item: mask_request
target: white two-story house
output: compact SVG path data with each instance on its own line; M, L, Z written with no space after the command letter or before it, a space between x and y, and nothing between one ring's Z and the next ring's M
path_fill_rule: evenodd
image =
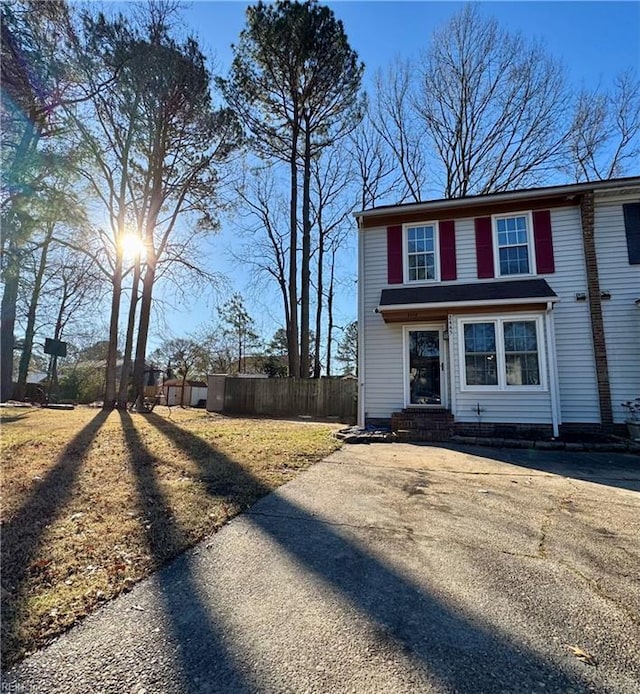
M359 233L359 424L388 424L414 439L444 439L452 432L508 436L527 428L558 437L562 429L584 428L610 431L625 421L621 403L640 396L640 177L374 208L357 213Z

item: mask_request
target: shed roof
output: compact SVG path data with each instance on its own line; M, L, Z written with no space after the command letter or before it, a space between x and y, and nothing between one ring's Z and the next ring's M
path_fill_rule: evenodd
M517 280L460 284L407 287L382 290L378 311L420 307L431 308L448 306L452 304L470 306L475 306L484 304L491 305L516 302L520 303L558 301L557 295L544 279Z

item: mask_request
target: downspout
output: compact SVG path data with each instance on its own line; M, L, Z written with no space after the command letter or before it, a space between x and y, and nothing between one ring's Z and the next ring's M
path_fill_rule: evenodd
M553 302L548 301L545 315L545 322L548 350L549 368L548 366L550 384L551 408L553 431L554 437L559 437L559 425L561 422L557 363L556 344L553 313Z
M358 301L358 312L357 316L358 334L358 362L357 366L358 384L358 395L357 424L360 428L365 426L365 343L364 333L365 331L364 300L364 233L362 223L362 217L358 217L358 279L357 283Z

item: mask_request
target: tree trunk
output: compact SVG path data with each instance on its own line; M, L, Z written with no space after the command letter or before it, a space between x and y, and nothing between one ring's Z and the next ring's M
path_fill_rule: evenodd
M322 322L323 302L323 274L324 252L324 236L322 230L322 220L319 211L318 226L318 259L317 282L317 299L315 329L315 346L313 376L315 378L320 378L321 372L321 361L320 357L321 337Z
M182 385L180 403L180 408L184 408L185 391L186 387L186 378L187 374L186 372L183 374Z
M138 288L141 271L140 260L138 257L135 264L133 276L125 345L120 383L118 396L117 409L126 411L128 402L129 381L131 373L133 344L133 337L135 330L135 323L137 304L139 299L138 294Z
M146 351L152 301L152 295L155 276L155 257L149 257L150 249L148 249L147 266L143 279L141 303L135 361L132 381L133 395L136 411L144 411L144 378Z
M297 172L297 150L299 131L299 126L297 122L297 113L295 113L291 147L290 166L291 185L290 190L290 238L289 261L289 321L287 325L287 335L289 370L289 376L297 379L300 375L298 332L297 283L297 197L298 193Z
M4 288L0 311L0 401L5 402L11 398L12 394L13 362L14 338L15 321L20 269L18 258L18 253L15 243L10 242L5 258L6 266L3 274Z
M66 280L64 280L64 287L54 331L53 340L58 341L62 338L63 324L63 320L69 296L68 285ZM52 393L58 394L58 379L57 364L58 356L55 355L51 358L49 370L48 399L50 401Z
M327 300L327 313L328 317L327 332L327 346L326 369L327 376L331 376L331 354L333 325L333 312L334 290L335 258L335 248L333 248L331 254L330 279Z
M17 398L22 400L25 395L28 372L32 354L35 329L36 314L46 265L49 247L52 239L54 228L54 224L48 224L47 231L43 243L28 310L24 341L19 365L17 385Z
M4 217L5 228L3 230L5 237L9 239L5 253L5 266L2 276L4 288L0 309L0 402L5 402L11 398L12 392L14 336L17 298L19 288L20 266L19 249L16 241L17 229L17 203L13 201ZM26 127L14 155L12 169L9 173L10 180L14 179L30 154L36 150L43 126L42 120L32 107L26 121Z
M103 410L112 410L116 404L116 381L119 319L122 288L122 268L123 262L122 251L118 242L116 240L116 253L115 264L112 279L112 296L110 317L109 338L106 366L105 381L105 391L103 405Z
M300 345L300 378L308 378L310 373L310 337L309 333L310 317L310 267L311 245L310 198L311 165L310 142L310 134L308 124L305 130L305 139L303 173L303 190L302 211L303 221L301 272L301 297L300 332L301 336Z

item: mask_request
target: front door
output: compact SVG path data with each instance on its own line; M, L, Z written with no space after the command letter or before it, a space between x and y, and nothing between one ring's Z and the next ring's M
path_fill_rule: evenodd
M444 407L444 369L443 346L443 327L432 327L422 326L418 328L405 328L406 354L406 373L405 398L406 406L423 406Z

